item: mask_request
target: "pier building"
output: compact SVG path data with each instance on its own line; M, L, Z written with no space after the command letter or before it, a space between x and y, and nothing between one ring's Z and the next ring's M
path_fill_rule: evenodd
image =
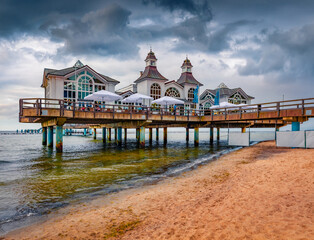
M53 69L45 68L41 87L45 89L45 98L56 99L61 99L78 102L85 99L84 97L101 90L106 90L111 92L115 92L115 87L119 82L119 81L98 72L93 69L87 65L84 65L79 59L74 65L74 66L62 69Z
M292 131L300 131L300 123L314 117L314 98L253 104L251 104L252 97L239 88L230 89L225 84L221 84L215 89L206 89L201 95L199 89L204 85L193 77L191 61L187 58L183 61L181 76L176 80L169 80L160 73L157 68L157 58L151 50L145 59L146 65L145 69L133 84L116 91L124 98L137 92L157 99L164 96L170 96L184 101L184 106L180 106L175 110L169 112L169 108L160 106L153 106L149 104L137 105L125 105L120 102L102 104L84 100L84 97L100 90L115 92L115 86L120 82L97 72L88 66L83 64L79 61L72 67L59 70L53 69L45 69L42 86L45 90L45 98L36 98L20 99L19 106L19 121L23 123L40 123L42 127L43 144L49 147L54 146L53 136L55 135L55 143L57 152L62 152L63 146L64 124L75 124L75 126L82 126L84 135L87 135L87 128L93 129L93 135L95 140L97 129L102 129L102 142L113 141L111 134L114 129L114 140L118 145L122 144L122 134L124 134L124 141L127 142L127 129L134 128L139 146L145 147L145 129L149 128L149 143L152 144L153 129L156 129L156 140L159 141L159 130L163 128L163 143L167 144L167 127L186 127L186 140L189 141L189 129L194 129L194 142L197 147L199 143L199 128L209 128L209 141L213 145L214 135L214 128L216 128L217 143L220 138L220 128L241 128L244 135L247 128L273 128L277 129L288 124L292 124ZM212 104L223 101L244 105L208 109Z
M154 52L151 49L145 60L146 64L144 71L140 71L140 76L135 80L133 84L116 91L121 95L126 93L129 91L133 93L140 93L145 95L150 96L156 99L166 96L177 98L184 101L184 109L199 109L199 88L204 85L197 80L193 75L192 70L193 66L188 58L185 59L181 67L181 74L177 80L170 80L165 77L159 71L157 67L157 59ZM143 104L145 105L149 105L148 101Z
M218 97L219 99L218 103L224 102L228 102L234 104L251 104L251 100L255 99L254 98L246 93L241 87L231 89L227 87L224 83L222 83L215 89L206 89L200 96L200 102L201 108L206 110L210 109L210 107L214 105L215 101L215 98Z
M177 98L184 101L184 110L203 109L207 110L214 105L217 94L219 99L218 103L224 102L228 102L236 104L251 104L251 100L255 97L249 96L241 87L230 89L222 82L216 89L207 89L202 93L200 95L200 88L204 85L193 76L193 72L192 70L193 66L190 60L186 57L181 66L181 74L177 80L169 80L157 70L157 59L154 52L151 49L145 60L146 64L144 71L140 71L140 76L131 84L116 91L119 94L124 98L134 93L140 93L154 98L155 99L165 96ZM143 104L145 105L149 105L149 100Z

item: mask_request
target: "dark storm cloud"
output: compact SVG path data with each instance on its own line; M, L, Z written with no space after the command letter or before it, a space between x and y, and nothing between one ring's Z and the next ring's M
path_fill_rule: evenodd
M93 9L99 5L99 1L92 1L80 0L72 1L56 0L52 1L32 0L2 0L0 6L0 36L10 36L21 33L40 34L42 30L48 26L65 22L73 16L83 14Z
M175 0L171 1L167 0L143 0L143 4L153 3L157 6L159 6L168 9L173 12L174 11L182 10L190 13L193 15L198 16L201 20L206 21L210 21L212 18L212 13L209 1L205 0Z
M138 49L136 44L130 35L131 31L127 26L129 22L130 11L116 4L111 4L105 8L95 11L90 12L77 19L73 19L67 24L61 26L51 27L47 30L53 39L64 42L65 46L60 49L60 53L64 52L68 54L89 54L110 55L132 53L137 53Z
M299 28L295 28L285 31L277 30L273 32L268 32L266 38L260 42L259 48L254 50L246 50L245 54L247 61L246 65L237 69L241 75L265 75L274 73L281 74L278 78L279 80L288 81L313 81L314 71L314 44L313 46L314 38L314 24L310 24Z

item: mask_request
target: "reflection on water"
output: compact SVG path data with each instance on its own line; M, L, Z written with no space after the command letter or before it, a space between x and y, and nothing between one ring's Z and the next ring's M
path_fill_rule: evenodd
M231 148L226 145L226 134L222 133L220 145L209 146L209 134L206 130L200 133L200 147L193 147L193 138L188 145L185 141L185 131L168 133L168 145L163 147L162 140L158 143L154 141L151 146L147 143L145 149L138 149L134 132L128 133L128 143L119 148L113 143L104 144L99 140L94 140L90 137L74 136L64 136L64 151L61 155L46 147L41 146L41 135L0 135L0 224L20 219L33 214L44 214L52 208L61 206L77 199L85 199L95 195L104 194L134 186L139 186L145 183L184 171L209 160L216 154Z

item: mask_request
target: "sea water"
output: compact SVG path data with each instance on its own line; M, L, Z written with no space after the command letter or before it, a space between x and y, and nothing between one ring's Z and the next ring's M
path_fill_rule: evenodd
M51 149L41 145L41 134L13 135L0 135L0 235L13 229L30 223L54 209L59 208L78 201L86 201L98 196L121 190L153 183L167 177L177 175L213 160L235 148L227 145L227 132L222 131L219 144L215 141L213 146L209 145L209 130L201 129L199 146L195 147L193 143L193 130L190 131L190 141L186 144L185 135L185 129L168 129L168 145L163 145L162 129L160 128L159 141L155 141L155 128L153 134L153 144L149 144L147 135L145 148L139 148L135 136L135 130L128 130L128 140L119 147L114 143L114 134L112 134L113 142L102 143L100 131L95 141L92 136L63 136L63 153L56 153L55 149ZM251 132L251 141L258 141L274 139L274 132Z

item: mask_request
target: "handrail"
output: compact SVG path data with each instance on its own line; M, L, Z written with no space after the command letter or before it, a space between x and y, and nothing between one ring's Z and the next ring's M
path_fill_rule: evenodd
M114 118L116 114L121 112L130 114L131 120L133 114L141 114L146 115L147 120L149 114L157 114L161 116L161 120L165 115L186 116L188 121L190 116L194 116L215 115L224 115L226 120L227 115L232 114L240 114L240 118L242 117L242 113L248 111L257 112L258 116L263 111L278 111L278 115L281 110L296 108L302 109L303 114L306 107L310 105L314 105L314 98L298 99L273 102L264 103L250 104L243 106L223 107L205 110L193 110L181 108L177 108L175 112L163 107L152 107L137 105L123 105L99 103L88 101L81 101L77 102L68 100L60 99L34 98L21 98L19 101L20 106L18 115L23 116L23 109L36 109L37 116L41 116L44 109L59 109L60 112L60 116L64 116L64 112L67 110L73 111L73 117L75 117L75 112L93 112L95 117L96 112L105 112L112 113L112 117Z

